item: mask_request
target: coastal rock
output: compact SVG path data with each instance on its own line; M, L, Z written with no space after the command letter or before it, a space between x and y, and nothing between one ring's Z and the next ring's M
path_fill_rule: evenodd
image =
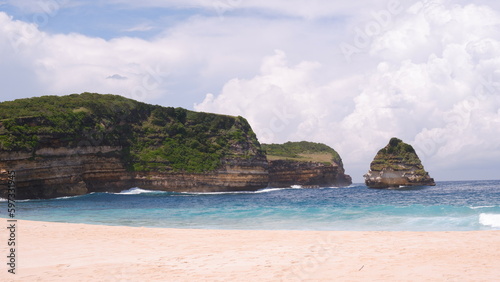
M349 186L352 182L351 177L345 174L341 158L335 150L325 144L302 141L303 142L288 142L284 144L262 144L263 148L266 152L267 157L269 161L269 185L272 187L283 187L300 186L306 188L329 187L340 187Z
M250 126L244 118L188 111L181 108L173 108L150 105L114 95L103 95L90 93L61 96L47 96L0 103L0 173L0 197L6 198L8 192L6 171L16 171L15 180L17 199L49 198L82 195L93 192L117 192L134 187L165 191L199 192L255 190L268 187L268 162Z
M435 186L434 179L429 176L428 172L425 171L421 162L412 146L403 142L397 138L392 138L387 146L379 150L373 161L371 162L369 172L364 175L366 185L371 188L385 188L405 186Z
M273 187L285 187L300 186L304 188L333 187L341 187L348 186L352 183L351 176L344 174L343 169L336 164L327 164L315 162L309 162L286 160L275 160L273 161L269 161L269 185Z

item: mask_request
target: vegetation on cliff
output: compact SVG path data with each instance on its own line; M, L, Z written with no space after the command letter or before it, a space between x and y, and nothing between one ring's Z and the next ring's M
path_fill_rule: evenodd
M409 167L414 167L421 171L422 174L426 174L423 170L423 166L413 147L410 145L397 138L391 138L388 145L383 148L379 150L373 161L372 161L370 166L370 170L375 171L380 171L385 168L390 168L396 171L405 170Z
M282 144L262 144L262 148L265 152L268 160L283 160L306 161L317 162L327 164L335 163L342 166L342 161L339 154L332 148L324 144L304 141L300 142L289 142Z
M260 144L245 118L189 111L182 108L165 107L147 104L115 95L104 95L93 93L83 93L64 96L47 96L4 102L0 103L0 151L20 151L31 152L36 159L36 149L48 147L117 146L123 147L122 156L130 171L155 171L164 172L171 171L204 172L214 170L221 166L224 159L237 158L250 158L261 155Z

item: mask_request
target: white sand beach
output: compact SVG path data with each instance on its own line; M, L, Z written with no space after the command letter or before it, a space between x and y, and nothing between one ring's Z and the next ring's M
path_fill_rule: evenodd
M1 257L3 261L0 276L0 281L496 281L500 275L500 231L442 232L361 232L327 231L257 231L164 229L106 226L28 221L17 221L16 275L8 273L7 258L8 250L7 242L8 230L2 233Z

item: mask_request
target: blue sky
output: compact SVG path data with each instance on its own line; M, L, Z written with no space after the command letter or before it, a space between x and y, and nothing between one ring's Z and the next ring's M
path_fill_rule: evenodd
M44 95L63 95L85 91L118 94L141 101L168 106L179 106L194 110L246 116L261 141L267 143L306 140L325 143L339 151L349 174L359 183L376 152L394 135L415 146L429 173L438 180L463 179L498 179L500 166L500 4L494 1L438 0L331 1L197 0L142 1L120 0L100 1L78 0L0 0L0 101Z
M3 5L3 10L17 20L38 24L40 29L51 33L79 33L87 36L104 38L108 40L116 37L129 36L138 37L146 39L152 39L167 28L196 14L209 12L201 9L191 8L145 7L135 7L102 1L54 1L40 1L41 4L31 4L36 7L27 8L23 6L17 6L6 4Z

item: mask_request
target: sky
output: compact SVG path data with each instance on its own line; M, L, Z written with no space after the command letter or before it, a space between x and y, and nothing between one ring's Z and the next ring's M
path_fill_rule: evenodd
M500 179L500 2L490 0L419 0L300 1L296 0L141 0L0 0L0 101L47 95L63 95L86 92L111 93L149 103L200 111L243 116L248 119L261 143L279 143L302 140L325 143L340 152L347 173L360 183L378 149L386 145L391 137L397 137L414 146L426 169L438 181Z

